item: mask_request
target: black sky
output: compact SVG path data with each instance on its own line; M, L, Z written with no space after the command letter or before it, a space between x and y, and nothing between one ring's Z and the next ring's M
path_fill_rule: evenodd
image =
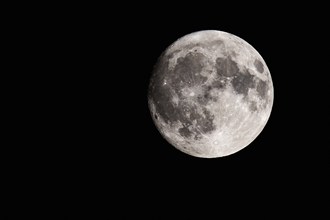
M74 191L83 201L83 196L106 199L102 196L93 196L92 191L116 202L118 208L136 209L136 203L156 207L166 201L172 201L166 208L169 212L187 202L206 203L214 198L223 205L242 203L246 204L254 197L261 203L279 199L285 206L283 210L290 210L289 201L297 203L305 195L314 198L321 193L316 189L321 189L329 172L329 155L326 151L329 145L327 136L329 120L328 87L325 77L328 73L326 56L322 54L327 51L326 20L321 6L300 3L294 7L278 3L230 6L223 3L171 4L167 2L143 3L126 3L122 5L69 5L54 11L48 20L42 19L51 12L45 10L41 18L37 16L36 22L27 23L26 39L31 39L27 33L41 32L43 37L32 37L36 42L41 43L45 51L55 51L50 58L41 53L44 77L52 78L42 85L53 92L42 99L52 100L52 114L48 114L44 123L54 125L51 133L45 128L38 137L38 145L32 148L20 148L19 158L26 160L26 155L32 155L25 165L32 163L31 168L23 168L17 163L11 167L23 173L34 172L37 179L45 175L55 179L63 189L57 192L65 198ZM274 103L271 115L265 128L252 144L234 155L217 159L200 159L181 153L164 140L152 122L147 103L147 89L153 66L162 52L177 39L191 32L209 29L225 31L240 37L248 42L261 54L269 68L274 83ZM144 213L144 209L137 209L138 214ZM130 216L129 212L120 213L124 216ZM17 158L16 149L11 158ZM277 212L268 206L270 212Z
M156 192L162 192L169 187L170 191L177 192L186 189L203 194L212 189L216 197L220 197L224 190L217 191L218 188L250 190L260 193L259 184L266 185L267 193L276 197L274 190L278 187L297 193L296 184L300 184L311 178L318 182L326 175L323 171L327 163L323 151L326 144L322 141L319 120L329 122L329 117L325 115L324 102L319 99L325 91L323 86L318 86L319 62L318 48L315 43L324 41L323 29L319 28L317 24L321 25L322 15L311 19L309 15L313 8L307 9L291 8L285 5L268 5L263 8L247 9L232 9L220 4L209 10L208 7L167 7L167 11L160 5L155 5L154 8L124 13L122 20L116 16L112 16L106 30L112 34L104 54L109 54L108 66L103 73L109 77L103 82L106 89L105 100L110 96L108 106L114 114L109 113L109 139L104 142L103 159L111 158L113 168L120 176L124 176L124 185L131 189L133 194L143 197L144 193L150 193L150 188L157 186ZM228 157L210 160L191 157L178 151L164 140L154 126L147 107L147 87L153 66L162 52L178 38L195 31L208 29L222 30L236 35L247 41L262 55L270 70L274 85L274 104L271 116L264 130L253 143L238 153ZM138 185L133 188L130 184L137 181ZM316 120L315 115L322 117ZM112 121L117 127L113 128Z
M196 181L196 173L203 174L211 183L220 181L215 173L220 173L238 178L266 178L273 179L292 178L292 173L303 175L312 162L320 157L319 150L324 147L318 136L316 119L310 115L324 115L324 101L319 101L320 94L326 92L320 83L319 75L326 72L319 70L320 55L317 43L324 40L323 30L316 25L322 22L322 14L311 19L309 15L313 8L300 7L293 8L286 5L272 4L252 9L244 6L234 9L224 5L204 6L144 5L136 4L126 8L115 6L108 10L97 10L90 13L82 13L82 19L78 16L73 19L72 28L77 28L77 32L82 35L76 40L83 40L77 46L82 48L83 74L77 78L83 81L82 88L88 98L89 107L95 116L95 130L97 142L90 142L100 152L92 150L94 157L99 157L107 164L108 158L116 172L123 172L117 168L122 167L127 178L138 178L147 182L154 178L187 182L186 178ZM237 154L225 158L210 160L194 158L177 151L163 139L153 124L147 105L147 89L153 66L162 52L178 38L195 31L208 29L222 30L236 35L247 41L262 55L270 70L274 86L274 104L271 116L264 130L252 144ZM330 120L325 115L321 121ZM121 11L117 15L114 11Z

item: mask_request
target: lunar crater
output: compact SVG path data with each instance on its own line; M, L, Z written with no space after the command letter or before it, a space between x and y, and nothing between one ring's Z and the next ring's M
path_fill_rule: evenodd
M174 43L166 49L159 59L154 69L149 88L149 107L154 116L153 118L156 126L164 138L176 148L193 156L209 158L225 156L232 154L242 149L252 142L262 130L269 118L272 106L273 96L272 80L267 67L263 60L253 47L243 40L233 35L218 31L201 31L185 36Z

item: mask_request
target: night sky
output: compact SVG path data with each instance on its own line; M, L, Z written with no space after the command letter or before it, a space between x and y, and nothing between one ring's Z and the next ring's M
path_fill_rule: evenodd
M223 213L231 207L250 207L248 211L263 210L273 217L289 212L296 213L322 200L315 199L329 191L324 189L329 171L328 137L329 113L327 56L322 55L328 50L325 16L320 5L299 4L291 7L285 4L267 2L250 5L242 5L237 2L230 6L221 1L216 3L192 2L185 4L154 1L153 3L127 2L121 4L93 5L83 3L48 7L43 10L25 11L32 19L22 18L14 28L20 30L16 43L26 46L21 54L32 61L13 65L22 68L22 77L12 74L21 83L15 93L19 94L20 99L12 98L14 104L21 103L15 110L17 124L12 122L14 129L20 130L11 139L11 144L5 156L5 168L10 175L7 179L16 192L31 192L30 197L25 197L27 202L39 192L47 199L53 198L66 205L95 201L105 215L109 217L111 212L118 212L125 219L135 219L154 210L157 214L152 219L168 214L172 217L174 209L190 213ZM263 131L249 146L231 156L215 159L205 159L189 156L177 150L163 139L153 123L147 104L147 90L153 67L161 54L169 45L182 36L196 31L209 29L220 30L237 35L252 45L262 56L270 70L274 87L274 101L272 113ZM276 200L281 201L276 205L267 205ZM31 63L38 63L37 68L30 67ZM38 58L33 57L31 52L38 53ZM236 209L230 213L240 212L241 208ZM296 209L290 204L298 204Z

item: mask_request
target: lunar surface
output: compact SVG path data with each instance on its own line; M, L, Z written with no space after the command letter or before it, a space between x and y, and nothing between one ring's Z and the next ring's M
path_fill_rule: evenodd
M154 122L161 135L172 145L179 150L193 156L205 158L215 158L230 155L239 151L249 145L261 132L269 119L273 103L273 85L269 69L261 56L252 46L242 39L234 35L224 32L212 30L193 32L177 40L162 53L155 66L150 81L148 95L148 104Z

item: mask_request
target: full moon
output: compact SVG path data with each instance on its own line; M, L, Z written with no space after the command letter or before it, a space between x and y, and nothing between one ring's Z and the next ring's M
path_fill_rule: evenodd
M216 158L234 154L249 145L262 131L270 117L274 95L273 84L269 70L261 55L248 43L242 39L232 34L214 30L207 30L192 33L180 38L167 48L160 56L155 66L150 80L148 92L148 104L154 123L161 134L169 143L182 152L196 157L209 158Z

